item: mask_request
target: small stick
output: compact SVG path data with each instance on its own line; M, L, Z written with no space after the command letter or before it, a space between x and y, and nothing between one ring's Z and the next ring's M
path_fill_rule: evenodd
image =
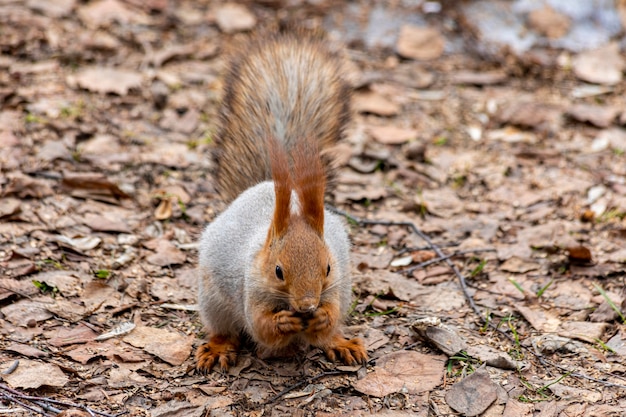
M414 248L408 247L404 248L398 251L397 255L401 255L408 252L422 251L425 250L431 250L433 249L429 246L424 246L420 247L412 247ZM440 247L456 247L460 245L457 243L445 243L447 244L442 244L438 246Z
M491 252L495 252L497 249L489 248L482 249L473 249L460 251L456 251L451 254L446 255L443 257L437 257L413 266L403 270L399 271L403 273L408 274L418 269L424 268L432 264L440 262L447 259L466 254L472 253Z
M286 394L306 384L309 384L322 378L328 376L339 375L347 372L341 371L328 371L323 373L310 377L299 382L286 388L277 394L269 400L266 404L270 404L276 401Z
M3 392L0 392L0 398L4 397L5 398L11 402L13 402L17 404L27 410L29 410L38 414L48 415L49 414L44 411L46 410L40 410L33 407L15 398L11 395L7 393Z
M13 400L13 396L23 400L31 401L38 405L55 413L62 411L45 404L41 404L41 402L70 407L82 409L92 415L96 414L105 417L115 417L127 413L125 412L115 415L95 410L83 405L43 397L26 395L21 393L18 391L11 388L4 384L0 384L0 389L12 394L11 397ZM8 396L8 394L4 394L2 395Z
M4 375L8 375L12 373L16 370L19 365L19 360L15 360L11 366L5 370L0 373L0 374Z

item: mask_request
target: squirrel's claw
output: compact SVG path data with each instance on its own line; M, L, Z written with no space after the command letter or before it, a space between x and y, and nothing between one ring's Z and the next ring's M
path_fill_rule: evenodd
M239 341L233 337L223 336L214 336L209 341L198 348L196 355L197 363L196 368L199 372L204 374L209 373L216 364L220 367L222 371L226 371L236 363Z
M363 344L363 340L359 338L347 339L340 335L335 335L331 344L325 347L324 350L327 357L332 361L340 360L347 365L365 364L368 359L367 352Z

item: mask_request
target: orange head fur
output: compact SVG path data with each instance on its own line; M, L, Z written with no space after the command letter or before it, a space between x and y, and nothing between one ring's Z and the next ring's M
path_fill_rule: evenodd
M267 278L269 286L277 294L284 298L290 309L300 313L313 313L319 306L323 291L327 287L332 274L330 253L324 241L324 197L325 177L322 163L317 150L311 142L302 140L294 149L291 156L293 169L290 170L289 157L283 148L276 139L269 139L270 157L276 200L272 221L265 244L261 252L263 275ZM292 208L292 190L298 197L297 210Z

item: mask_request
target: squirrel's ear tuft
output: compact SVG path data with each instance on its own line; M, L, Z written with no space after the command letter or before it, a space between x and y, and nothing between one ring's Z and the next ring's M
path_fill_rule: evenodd
M319 236L323 236L324 218L324 198L326 178L318 147L310 138L298 142L292 152L293 166L293 173L295 184L295 188L301 203L302 214L306 222L317 232Z
M272 178L274 182L275 198L275 206L272 223L269 234L276 238L285 234L289 224L291 204L292 181L289 171L289 161L288 156L282 144L274 137L267 138L268 146L269 158L271 166Z

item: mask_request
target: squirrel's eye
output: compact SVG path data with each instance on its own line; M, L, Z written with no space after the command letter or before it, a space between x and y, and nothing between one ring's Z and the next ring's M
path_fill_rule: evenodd
M329 263L327 267L327 271L326 275L328 276L330 274L330 270L331 270L330 264Z
M282 268L281 267L277 265L275 271L277 279L284 280Z

